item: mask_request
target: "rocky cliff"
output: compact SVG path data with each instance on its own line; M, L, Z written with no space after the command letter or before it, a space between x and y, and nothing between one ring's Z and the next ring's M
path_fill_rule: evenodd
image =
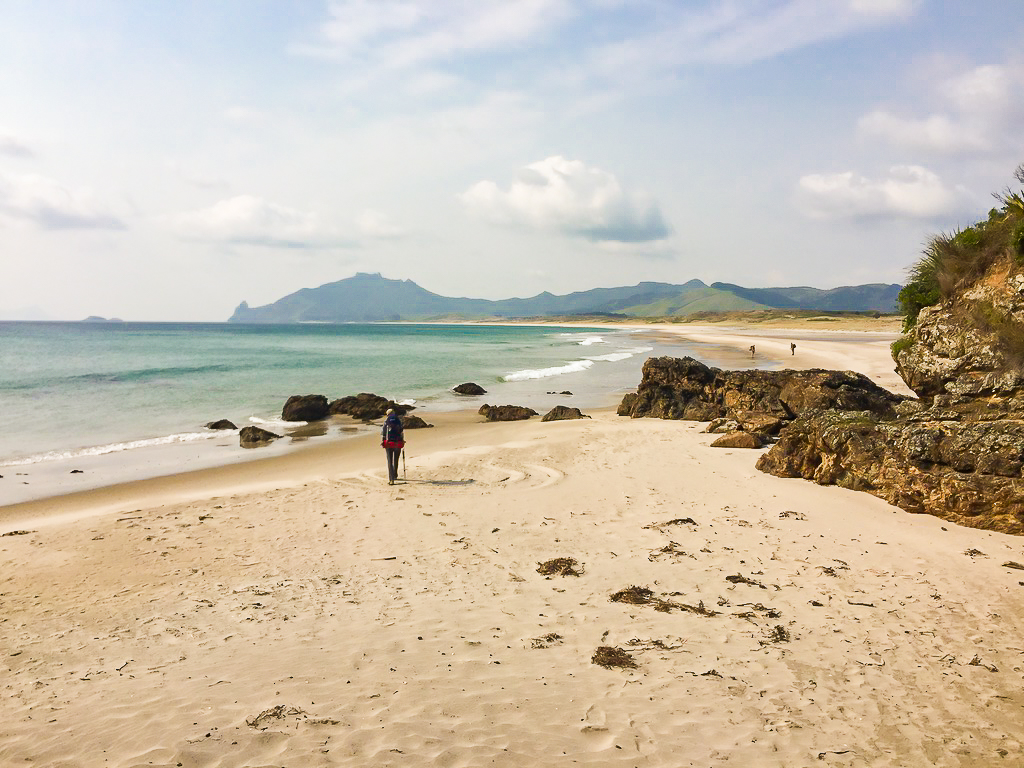
M1024 202L1019 194L1006 193L1002 210L992 210L988 219L956 234L935 237L915 271L919 285L910 285L914 302L927 295L935 300L931 305L915 306L907 318L910 329L892 348L898 372L920 399L900 404L894 417L871 409L856 413L822 410L806 412L784 430L779 440L756 464L759 469L778 476L799 477L872 493L908 511L931 514L964 525L1024 535L1024 253Z

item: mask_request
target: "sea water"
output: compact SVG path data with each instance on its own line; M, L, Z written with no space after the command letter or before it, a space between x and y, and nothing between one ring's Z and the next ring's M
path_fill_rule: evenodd
M0 475L26 474L46 464L114 454L130 454L160 445L198 445L225 436L204 428L205 423L226 418L240 427L254 423L278 432L287 431L280 419L283 403L293 394L324 394L329 400L366 391L416 405L424 419L433 411L477 407L482 403L527 405L542 413L559 403L583 408L612 405L639 382L641 366L650 355L690 355L714 362L714 350L701 345L675 342L633 330L566 327L409 324L267 325L169 323L0 323ZM451 392L452 387L471 380L489 391L481 398L463 398ZM237 460L247 453L236 447L227 461Z

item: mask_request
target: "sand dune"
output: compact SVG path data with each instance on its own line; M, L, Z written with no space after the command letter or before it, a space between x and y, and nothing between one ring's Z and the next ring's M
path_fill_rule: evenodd
M429 431L410 433L406 483L389 488L379 447L362 438L285 457L3 510L0 542L0 597L4 663L0 763L4 765L96 766L606 766L982 766L1018 764L1022 753L1024 571L1003 564L1024 562L1024 540L904 513L871 496L763 475L753 468L756 452L714 449L699 423L623 419L606 410L583 422L484 424L463 413ZM591 661L601 647L628 653L636 668L604 668ZM575 559L579 576L542 575L538 565L556 558ZM632 587L642 602L614 602L611 595Z

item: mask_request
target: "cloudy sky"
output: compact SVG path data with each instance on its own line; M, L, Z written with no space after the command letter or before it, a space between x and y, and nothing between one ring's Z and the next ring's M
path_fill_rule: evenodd
M242 299L259 306L296 290L366 272L412 280L443 295L502 298L658 281L727 281L753 287L901 282L929 234L982 218L1024 157L1024 76L1020 0L218 0L114 1L6 0L0 8L0 319L78 319L92 314L138 320L225 320Z

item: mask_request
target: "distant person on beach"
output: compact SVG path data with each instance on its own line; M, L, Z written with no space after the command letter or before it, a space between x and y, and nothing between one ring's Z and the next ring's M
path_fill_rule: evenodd
M792 342L791 343L791 355L795 356L795 354L796 344Z
M389 479L389 485L393 485L397 479L399 458L404 447L404 427L399 417L393 409L389 409L382 430L382 446L386 451Z
M749 348L750 354L751 352L751 357L754 358L755 354L755 345L751 345Z

